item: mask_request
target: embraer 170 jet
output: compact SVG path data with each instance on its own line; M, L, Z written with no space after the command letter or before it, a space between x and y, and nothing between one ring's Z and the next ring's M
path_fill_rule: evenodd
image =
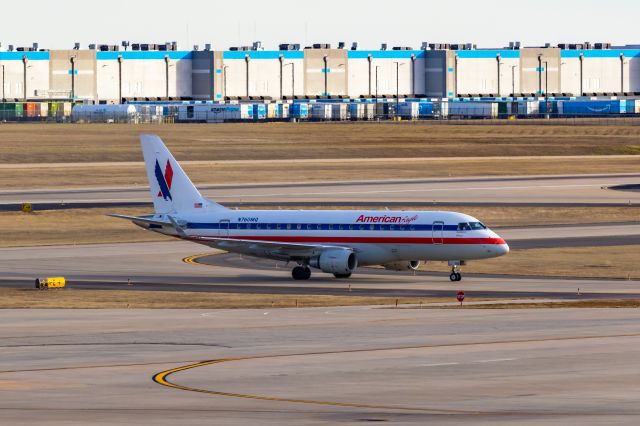
M202 196L157 135L141 135L141 143L155 211L154 215L140 216L111 215L115 217L128 219L142 228L234 253L295 263L291 276L296 280L308 280L311 275L311 267L332 274L337 278L348 278L359 266L380 265L389 270L416 270L422 261L448 261L451 268L450 281L461 281L459 267L469 260L492 258L509 253L509 247L505 241L475 218L461 213L437 211L374 211L231 210Z

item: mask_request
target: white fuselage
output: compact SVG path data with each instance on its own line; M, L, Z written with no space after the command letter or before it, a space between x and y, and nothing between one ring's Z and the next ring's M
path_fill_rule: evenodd
M209 211L205 208L201 211L187 214L173 215L185 232L181 237L198 242L198 238L213 237L232 239L339 246L352 248L357 254L358 266L385 264L398 261L429 260L466 260L492 258L506 254L510 249L505 241L473 217L460 213L441 211L350 211L244 210L223 210ZM148 228L165 234L178 236L174 229L168 226ZM166 220L166 215L155 215L159 220Z

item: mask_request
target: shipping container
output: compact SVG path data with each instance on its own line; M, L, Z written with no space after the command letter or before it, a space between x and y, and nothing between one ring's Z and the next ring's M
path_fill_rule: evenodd
M560 114L564 115L579 116L583 115L587 116L616 114L622 114L627 112L627 105L626 100L571 100L569 101L558 101L558 109Z
M72 109L72 121L93 122L127 122L136 121L138 114L135 106L126 104L124 105L75 105Z
M270 103L266 105L267 109L267 118L272 120L275 119L279 118L278 115L278 105L274 103Z
M251 120L254 116L253 104L196 104L194 105L182 105L178 106L178 120L183 121L212 122L237 121L242 120Z
M634 113L636 114L640 114L640 99L636 99L634 102L635 106L634 109Z
M291 117L299 119L305 119L309 118L309 104L305 103L293 103L291 106Z
M385 102L376 102L375 107L375 116L378 118L388 118L390 115L390 110L389 103Z
M434 103L432 102L427 102L423 101L418 103L418 117L421 118L429 118L433 117L434 113Z
M339 121L347 120L348 116L347 114L348 110L348 104L344 103L333 103L335 104L331 104L331 119L334 120L341 120Z
M367 120L373 120L375 115L375 105L376 104L368 102L364 104L364 119Z
M63 113L64 117L71 117L72 113L72 103L70 102L64 102L63 105Z
M364 119L365 113L365 104L361 103L352 103L349 105L350 119L352 121L360 120Z
M404 119L413 120L418 118L419 111L419 107L418 102L401 102L396 105L398 109L396 114Z
M278 103L277 106L277 118L282 119L286 119L290 117L290 104L286 103Z
M518 105L517 114L520 116L532 116L540 114L540 101L520 100L522 101L518 101Z
M262 120L266 119L267 113L267 109L265 104L254 104L252 105L253 113L253 117L251 117L255 120Z
M444 99L434 103L434 117L443 118L444 118L448 117L449 113L449 104L448 99Z
M39 103L29 102L25 104L26 108L24 109L26 110L25 117L32 119L37 117L40 110L40 108Z
M498 114L498 104L495 102L448 102L448 113L449 117L464 118L496 118Z
M332 116L332 105L327 103L315 103L311 105L311 118L315 120L331 120Z

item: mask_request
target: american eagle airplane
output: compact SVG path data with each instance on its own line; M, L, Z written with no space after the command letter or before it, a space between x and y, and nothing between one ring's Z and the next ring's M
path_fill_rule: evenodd
M141 143L155 211L154 215L138 216L111 215L120 218L128 219L142 228L234 253L295 263L291 276L296 280L310 279L312 267L339 278L349 278L358 266L379 265L391 270L416 270L422 260L448 261L452 269L450 276L451 281L461 281L459 267L469 260L492 258L504 255L510 251L505 241L475 218L461 213L437 211L349 211L329 210L321 211L283 210L231 210L202 196L158 136L154 135L141 135Z

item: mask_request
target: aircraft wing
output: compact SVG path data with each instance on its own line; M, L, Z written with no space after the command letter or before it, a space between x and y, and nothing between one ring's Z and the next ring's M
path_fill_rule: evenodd
M316 244L308 244L290 243L255 240L247 240L231 238L203 237L196 237L190 236L189 240L215 248L226 251L243 254L250 256L265 257L277 260L286 261L303 259L307 259L319 256L322 252L330 249L351 250L350 248L339 246Z

